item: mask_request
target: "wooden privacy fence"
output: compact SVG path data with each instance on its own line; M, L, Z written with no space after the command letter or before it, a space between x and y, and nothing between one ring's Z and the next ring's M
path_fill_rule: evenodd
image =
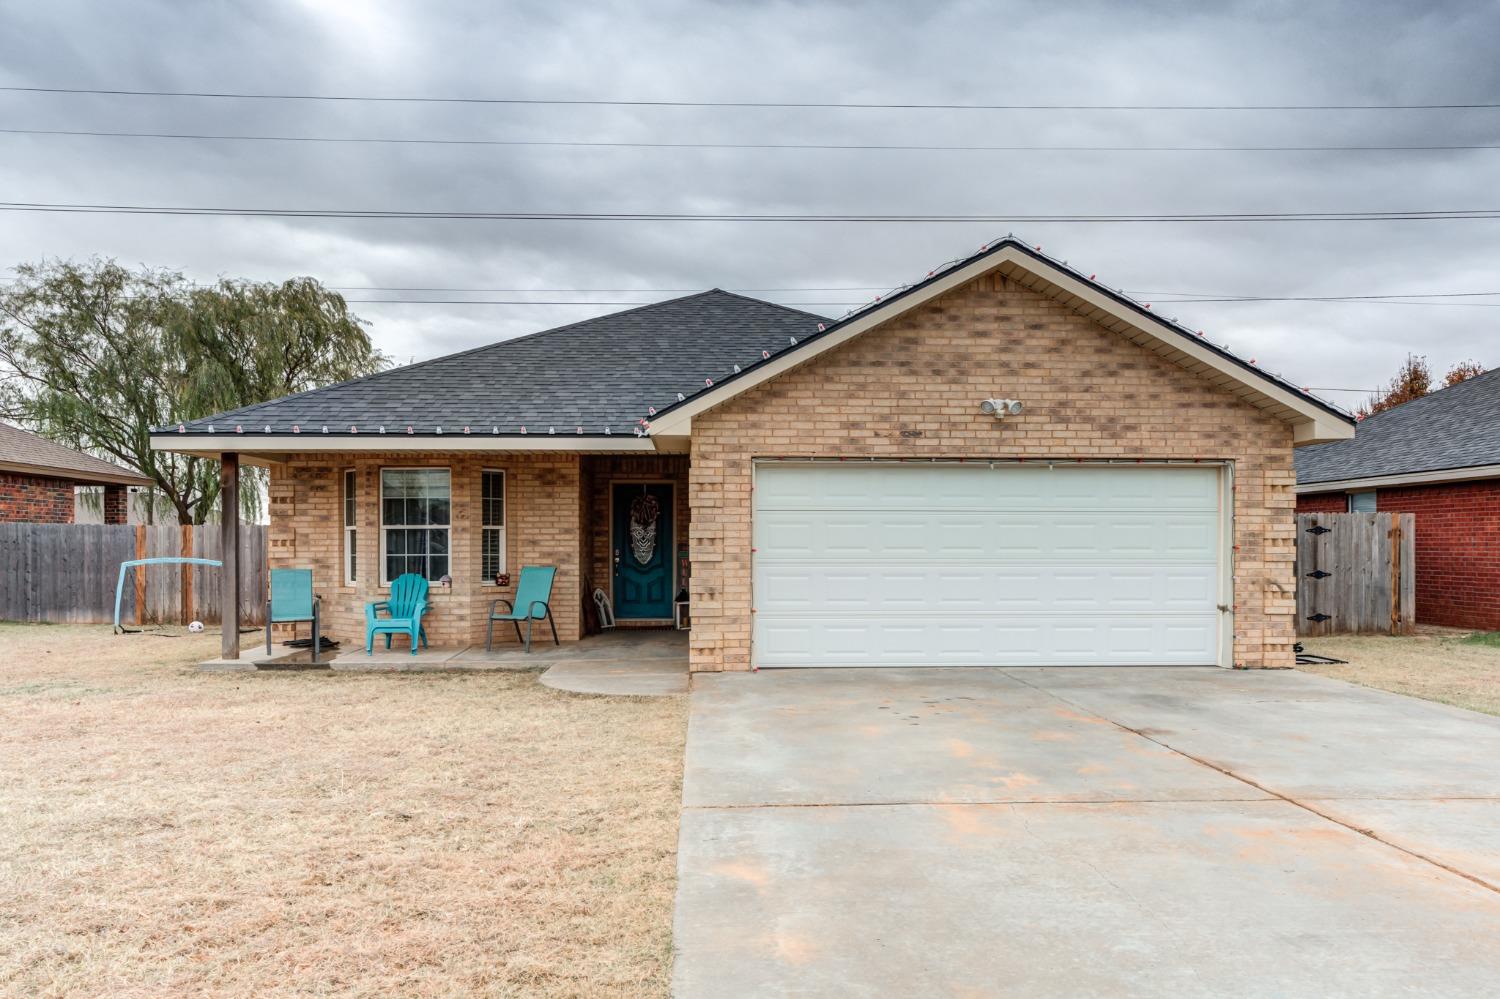
M1301 637L1348 633L1412 634L1415 623L1415 525L1412 513L1317 513L1297 515L1297 631Z
M180 556L221 559L219 526L160 526L0 523L0 620L59 623L109 623L113 620L115 588L121 562L132 559ZM122 601L121 621L140 624L185 623L196 619L212 625L220 622L218 567L159 565L138 567L127 574ZM263 525L240 525L241 625L263 625L267 572L267 528Z

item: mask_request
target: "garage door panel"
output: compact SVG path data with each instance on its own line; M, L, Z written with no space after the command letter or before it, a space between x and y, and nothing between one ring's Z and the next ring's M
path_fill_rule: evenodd
M1096 514L1093 520L1077 513L1054 512L1013 515L998 510L969 516L935 512L922 515L797 511L766 511L756 518L756 561L772 563L785 560L840 559L924 560L933 555L953 560L1031 561L1041 557L1087 561L1131 561L1148 555L1153 560L1213 561L1218 537L1217 513L1181 513L1131 516Z
M1216 659L1214 631L1189 618L1092 617L1080 618L993 615L960 619L892 620L875 617L852 619L831 627L808 620L803 626L784 622L766 631L766 648L757 650L756 665L763 667L806 667L811 656L817 666L1046 666L1212 665Z
M1211 467L1024 465L823 464L758 465L756 486L754 659L757 665L1070 665L1211 664L1217 660L1220 537L1218 469Z
M782 563L760 575L755 604L758 614L798 613L818 606L843 612L960 614L988 611L1020 611L1046 608L1071 613L1191 612L1213 606L1216 596L1216 568L1212 566L1185 567L1065 566L966 566L959 570L939 563L920 567L898 562L859 566Z

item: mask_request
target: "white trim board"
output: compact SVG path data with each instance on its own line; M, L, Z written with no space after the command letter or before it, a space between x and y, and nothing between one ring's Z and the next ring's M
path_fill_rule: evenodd
M651 422L647 435L668 437L690 435L692 417L971 281L1003 267L1026 272L1051 286L1040 291L1077 309L1107 315L1115 324L1113 330L1132 339L1143 337L1163 349L1171 359L1187 368L1213 374L1221 383L1236 385L1244 396L1293 426L1295 446L1353 438L1354 425L1267 377L1255 377L1236 362L1182 332L1168 320L1141 315L1134 309L1125 307L1097 285L1021 250L1012 243L928 282L884 306L876 306L809 344L786 350L753 369L690 398Z
M1396 474L1301 484L1295 486L1295 493L1299 495L1349 491L1365 491L1387 486L1437 484L1487 479L1500 478L1500 465L1484 465L1465 468Z

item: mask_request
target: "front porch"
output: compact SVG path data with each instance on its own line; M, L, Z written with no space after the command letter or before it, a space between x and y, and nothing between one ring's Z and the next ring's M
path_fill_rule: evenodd
M519 652L514 627L497 622L493 630L494 653L485 653L491 606L496 600L514 600L521 571L526 566L553 567L550 614L564 648L606 629L611 611L618 630L672 628L688 585L688 457L684 454L656 455L498 451L369 451L289 454L269 460L270 562L273 569L311 569L325 636L339 640L344 657L356 652L366 666L387 658L364 656L366 605L389 599L392 579L413 572L430 580L423 624L432 647L413 658L403 649L401 665L434 668L510 668L542 664L557 655L550 627L538 621L530 658ZM224 500L232 503L238 483L236 456L225 454ZM238 642L227 632L223 663L239 659ZM293 629L278 625L277 639L289 639ZM228 558L226 578L237 576ZM257 656L247 641L246 658Z

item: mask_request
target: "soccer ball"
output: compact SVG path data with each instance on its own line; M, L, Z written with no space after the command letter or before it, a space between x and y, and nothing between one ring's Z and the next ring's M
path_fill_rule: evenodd
M189 632L196 633L204 632L204 625L202 621L194 620L189 624L188 628Z

